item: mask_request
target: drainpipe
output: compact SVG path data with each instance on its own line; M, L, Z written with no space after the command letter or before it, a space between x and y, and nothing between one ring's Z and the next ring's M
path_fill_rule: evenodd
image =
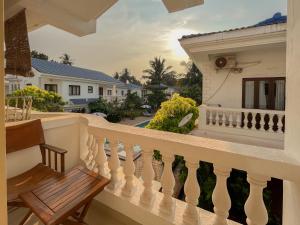
M299 118L300 112L300 104L299 106L300 92L299 88L300 82L300 69L299 65L300 51L300 1L298 0L288 0L288 13L287 36L287 46L286 83L286 107L285 114L286 122L285 143L284 150L286 154L300 162L300 137L299 139L300 131L300 122ZM284 182L283 209L283 225L299 224L300 195L300 182L289 182Z
M4 0L0 0L0 21L1 19L0 26L0 42L2 43L0 46L0 78L1 76L0 83L0 225L4 225L8 224L7 217L7 206L6 175L6 155L5 132L5 120L4 122L5 114L4 108L5 106L5 87L4 74L5 76L4 69Z

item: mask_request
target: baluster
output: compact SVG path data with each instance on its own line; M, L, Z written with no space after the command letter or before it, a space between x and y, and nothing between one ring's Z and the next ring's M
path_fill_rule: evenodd
M278 115L278 121L277 126L278 128L277 132L279 133L283 133L283 115Z
M250 122L251 126L250 129L252 130L253 129L254 131L255 127L255 113L253 113L249 112L250 115L251 113L252 118L251 116Z
M172 169L172 163L174 160L174 155L170 154L162 153L162 159L164 163L164 167L163 172L161 179L161 183L162 187L163 197L159 207L160 214L161 214L168 217L173 218L174 214L175 206L175 202L173 198L172 197L174 191L175 181L175 180Z
M198 206L198 201L200 194L200 187L197 178L197 170L199 166L199 161L195 159L186 159L186 165L188 169L188 176L184 186L184 189L186 197L185 199L187 204L186 208L183 215L183 224L194 225L199 225L200 223L200 217L198 211L197 204Z
M111 154L109 159L108 164L110 170L111 176L111 181L109 185L108 186L109 189L114 190L120 185L120 179L119 174L120 162L118 154L119 145L118 141L110 141L110 148Z
M227 219L229 214L229 210L231 206L231 201L230 197L228 193L227 184L227 178L229 177L231 170L230 168L223 167L215 165L214 166L214 172L216 176L216 185L213 192L212 199L214 206L214 211L216 215L213 225L227 225Z
M261 131L265 131L265 114L264 113L260 113L260 129Z
M241 127L242 129L241 125L241 121L242 123L241 118L241 114L239 111L236 115L236 128L240 129Z
M208 125L213 125L213 112L211 111L209 111L209 121Z
M86 145L87 145L87 152L85 157L84 160L86 167L88 167L90 156L91 149L92 139L92 135L88 134L88 137Z
M274 127L274 123L273 118L274 120L274 114L269 114L269 127L268 132L274 132L273 127Z
M98 166L98 173L103 176L105 177L109 177L108 169L107 157L104 148L104 138L96 137L97 144L98 150L96 157L96 161Z
M91 149L91 153L90 166L90 170L92 170L97 173L98 173L98 167L96 161L96 157L98 149L98 148L95 136L93 136L93 139Z
M222 126L225 127L226 127L226 112L221 112L222 114Z
M219 123L220 120L219 113L220 112L216 111L216 115L215 124L216 126L220 126L220 121Z
M126 196L127 197L131 197L133 194L135 190L135 185L134 181L135 177L134 175L135 169L135 165L133 161L133 145L129 144L124 144L124 146L126 154L126 160L123 169L123 171L125 175L125 180L126 182L122 190L122 195Z
M268 221L268 215L263 199L263 190L267 185L267 181L270 179L267 177L258 175L254 175L248 174L247 179L247 180L250 185L250 193L245 205L245 212L247 216L247 220L246 221L248 225L266 225Z
M233 112L229 112L229 117L228 121L229 121L228 127L232 128L233 126Z
M154 170L152 165L153 151L150 149L145 148L144 150L143 148L142 158L143 156L143 169L142 173L143 183L144 189L140 198L140 202L144 205L149 206L151 206L154 200L154 197L152 188L154 176L155 175Z

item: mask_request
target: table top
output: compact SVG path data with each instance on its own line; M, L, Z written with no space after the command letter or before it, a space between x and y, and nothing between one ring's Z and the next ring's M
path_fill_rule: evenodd
M109 180L91 171L80 166L74 168L61 177L50 179L42 185L31 191L20 195L20 197L31 210L40 218L43 223L48 225L57 224L62 222L81 208L87 204L99 193L100 193L109 182Z

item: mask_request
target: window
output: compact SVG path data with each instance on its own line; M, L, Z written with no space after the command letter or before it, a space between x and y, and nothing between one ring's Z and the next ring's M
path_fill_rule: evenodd
M103 96L103 87L99 87L99 96Z
M31 83L27 83L26 86L32 86L32 84Z
M112 90L107 90L107 95L110 96L112 95Z
M88 93L93 93L93 86L88 86Z
M53 92L57 93L57 84L45 84L44 87L46 88L44 88L46 91Z
M11 85L11 91L13 92L20 89L20 84L14 83L12 84Z
M243 108L265 109L274 110L285 110L285 77L273 77L271 78L243 78Z
M124 96L124 90L122 90L121 93L122 96Z
M71 96L73 96L78 95L76 96L80 95L80 86L78 85L69 85L69 95Z

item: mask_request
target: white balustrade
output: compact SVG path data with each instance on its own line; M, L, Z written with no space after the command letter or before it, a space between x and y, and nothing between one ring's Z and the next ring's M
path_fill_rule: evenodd
M230 197L228 193L227 186L227 179L230 175L231 169L223 166L220 166L214 165L214 172L216 176L216 185L213 192L212 199L214 206L214 211L216 215L214 220L213 225L227 225L227 219L229 215L229 210L231 206L231 202Z
M261 154L250 146L245 146L247 151L239 151L242 145L218 143L218 141L208 139L206 143L202 138L197 141L197 137L188 135L184 137L180 134L162 135L147 129L142 132L136 128L129 128L125 130L115 125L107 128L110 123L97 127L89 127L89 133L87 142L88 153L85 159L86 167L94 171L98 170L99 175L111 176L111 182L108 187L117 196L133 197L134 201L128 200L128 204L134 204L160 216L172 222L181 220L181 224L192 225L199 225L203 219L197 206L200 193L200 188L197 178L197 170L199 166L199 161L206 161L214 164L214 172L216 176L216 185L213 191L212 199L214 206L214 218L211 225L227 225L231 201L227 188L227 182L232 168L246 171L248 175L248 181L250 185L250 194L244 207L248 225L265 225L268 221L268 216L263 199L263 190L266 186L268 177L275 177L281 179L297 180L298 176L294 173L277 170L278 166L292 172L297 167L293 160L291 164L285 163L287 157L282 151L260 148ZM172 168L175 155L181 155L185 158L188 175L184 185L185 199L185 207L182 214L175 214L177 203L173 195L175 184L175 179ZM210 119L205 119L208 126L215 126L215 121L221 120L218 127L233 130L240 126L242 112L228 111L221 113L210 109L205 113ZM154 170L152 165L153 149L159 149L162 155L163 169L161 180L162 192L153 189ZM142 180L136 179L134 175L135 168L133 160L133 144L140 144L142 151L142 159L143 165ZM119 144L118 140L123 140L126 159L122 170L120 170L120 163L118 153ZM107 158L103 147L105 135L112 138L114 133L118 139L109 138L110 146L110 156L108 160L109 171L107 168ZM284 124L279 122L285 115L280 115L274 126L280 129ZM261 171L265 172L265 176L254 175ZM226 127L223 126L225 113L226 115ZM262 164L253 165L258 159ZM158 206L158 209L152 210L154 205ZM242 123L246 126L246 120ZM263 115L268 115L265 111ZM244 112L245 115L250 112ZM249 128L240 128L240 130Z
M151 206L153 203L155 197L152 188L154 176L154 170L152 165L153 151L152 149L144 148L143 149L143 169L142 173L143 183L144 189L141 195L140 200L141 203L146 206Z
M192 225L199 225L200 223L200 218L197 206L198 205L198 201L200 194L200 187L198 183L197 177L197 173L196 173L199 166L199 161L196 159L190 159L186 158L186 165L188 169L188 174L187 179L184 186L184 190L185 192L187 205L183 215L183 224Z
M250 193L245 205L245 212L247 217L246 221L248 225L266 225L268 221L268 214L263 198L263 189L267 186L267 182L269 179L268 177L264 176L248 174L247 179L250 185Z
M251 109L240 109L216 107L212 107L201 105L199 108L200 111L199 116L199 120L198 129L205 131L210 131L238 134L246 136L260 137L263 132L266 136L265 138L272 140L279 140L284 138L277 135L283 135L284 119L284 111L267 110ZM241 128L241 131L236 130Z
M124 144L124 146L126 154L126 160L124 165L123 170L125 177L125 184L122 191L122 194L127 197L132 197L133 193L134 195L135 187L135 181L134 183L135 178L134 174L135 170L135 165L133 161L133 148L134 146L130 144Z
M98 150L96 157L96 162L98 166L98 173L103 176L105 177L109 177L109 172L108 168L107 157L104 148L104 138L98 137L96 137L97 144Z
M109 140L110 144L110 154L111 154L109 159L108 164L110 170L111 176L111 181L109 185L108 184L109 189L113 190L117 189L120 184L120 177L119 172L120 166L120 162L118 154L119 146L119 142L114 140Z
M160 204L159 208L160 214L161 214L168 217L172 219L174 215L175 206L175 202L173 197L172 196L174 191L175 181L174 175L172 169L172 164L174 160L174 155L173 155L169 153L162 153L162 159L164 163L164 167L163 172L161 179L162 190L163 194L163 198Z

